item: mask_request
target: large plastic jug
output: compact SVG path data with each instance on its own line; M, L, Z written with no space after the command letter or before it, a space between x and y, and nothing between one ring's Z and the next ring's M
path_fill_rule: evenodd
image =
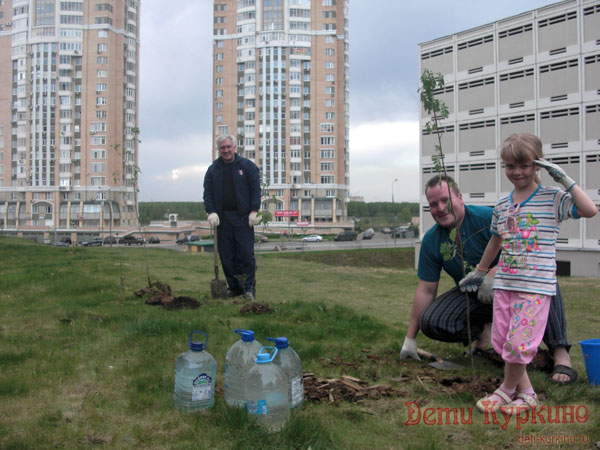
M245 387L245 380L250 369L254 366L256 357L262 346L255 338L253 331L237 329L233 330L240 335L242 338L232 345L226 354L225 365L225 400L228 405L242 408L246 406Z
M273 362L280 367L285 374L288 386L288 393L290 409L300 407L304 400L303 375L302 364L300 359L296 352L289 346L287 337L278 337L276 338L268 338L268 340L273 341L278 351Z
M245 385L245 390L247 401L246 406L248 415L256 417L257 423L271 432L280 431L290 416L287 384L285 376L280 367L272 363L273 359L277 353L277 349L273 347L262 347L255 360L256 364L249 370ZM268 351L273 350L272 356Z
M215 380L217 365L214 357L205 350L208 339L208 335L202 331L191 331L188 344L189 350L179 355L176 360L175 376L174 403L176 408L183 412L192 412L214 407ZM193 340L193 334L203 334L206 338L204 342Z

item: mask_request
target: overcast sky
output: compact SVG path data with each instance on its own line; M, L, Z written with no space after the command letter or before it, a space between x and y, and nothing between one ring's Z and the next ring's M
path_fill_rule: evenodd
M364 196L366 201L391 201L393 185L395 201L418 201L420 192L418 166L418 44L554 3L540 0L365 0L350 0L349 11L350 46L350 194ZM142 0L141 5L140 106L140 201L202 201L202 184L205 172L211 161L212 22L213 0L171 0L166 8L164 0Z

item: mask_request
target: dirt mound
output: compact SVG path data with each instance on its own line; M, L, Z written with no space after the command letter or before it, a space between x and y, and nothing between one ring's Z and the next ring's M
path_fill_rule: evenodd
M150 287L141 289L133 293L138 297L146 297L145 303L149 305L158 305L168 310L175 310L187 308L192 309L198 308L200 304L197 300L191 297L183 296L173 296L170 286L159 281L155 281Z
M331 404L338 404L342 401L348 401L355 402L362 399L376 399L384 397L389 397L405 395L406 393L389 386L381 385L375 385L369 386L368 382L350 376L344 375L340 378L332 379L324 379L313 374L304 372L303 378L305 397L314 402L318 402L325 401Z
M239 313L242 315L254 314L258 315L263 314L267 314L273 312L270 306L265 302L251 302L246 304L241 307Z

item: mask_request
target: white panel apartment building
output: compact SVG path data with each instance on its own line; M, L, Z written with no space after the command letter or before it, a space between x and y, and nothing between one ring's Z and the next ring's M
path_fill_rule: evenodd
M263 209L299 211L299 217L275 217L278 222L299 221L324 224L344 221L346 217L346 203L348 199L349 171L348 136L349 119L348 96L348 0L214 0L213 101L213 133L237 135L238 152L256 163L260 169L263 182L269 186L262 192L277 198L263 203ZM214 159L218 155L213 148Z
M138 118L139 0L0 0L0 228L3 233L41 239L50 236L70 237L123 227L127 229L136 225L134 183L138 144L136 137Z
M451 116L441 124L444 131L442 144L450 174L457 179L465 201L472 204L494 205L498 198L510 192L511 186L505 176L498 153L504 139L514 132L527 132L540 136L547 159L562 166L582 187L596 203L600 205L600 2L596 0L571 0L558 3L419 45L420 71L426 68L444 75L446 86L439 94L449 108ZM600 277L600 216L589 220L567 221L562 225L558 243L559 273ZM425 125L428 119L421 110L420 160L422 185L435 174L431 160L438 137L426 134ZM425 197L421 190L421 235L433 225ZM555 184L543 170L542 184Z

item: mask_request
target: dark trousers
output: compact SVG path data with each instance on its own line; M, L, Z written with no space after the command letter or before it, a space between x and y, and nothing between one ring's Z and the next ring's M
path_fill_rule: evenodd
M229 289L237 293L241 293L250 292L255 293L255 273L256 267L254 253L254 228L250 228L248 224L248 216L240 216L237 211L223 211L220 217L220 224L217 229L218 237L218 252Z
M461 293L460 288L456 287L437 297L431 305L422 312L419 321L419 326L422 332L431 339L446 342L460 342L467 346L468 340L465 293ZM548 321L543 339L552 354L556 347L565 347L568 351L571 347L567 339L566 320L561 291L557 283L555 296L551 297L551 302ZM476 341L481 334L485 324L492 322L493 313L491 305L484 304L478 301L476 293L470 293L469 299L471 322L471 341Z

